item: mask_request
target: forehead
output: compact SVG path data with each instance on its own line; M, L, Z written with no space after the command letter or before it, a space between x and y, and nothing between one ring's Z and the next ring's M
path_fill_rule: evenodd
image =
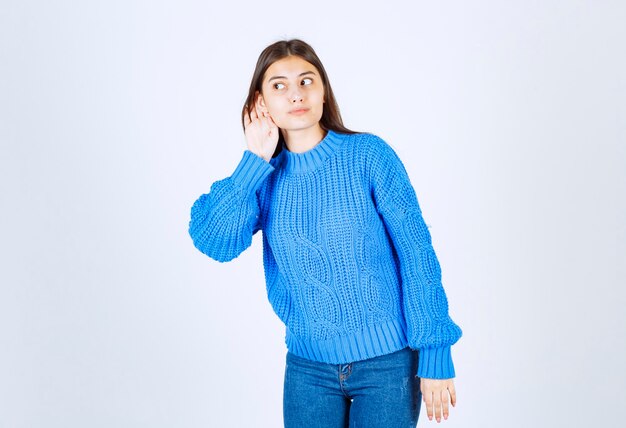
M272 63L265 72L264 81L276 76L295 77L299 76L301 73L309 71L319 75L317 68L307 61L298 56L288 56Z

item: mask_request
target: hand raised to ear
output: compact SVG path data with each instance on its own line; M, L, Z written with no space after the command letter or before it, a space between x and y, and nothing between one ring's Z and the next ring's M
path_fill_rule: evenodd
M276 148L280 131L274 122L268 112L263 109L260 105L258 94L255 102L254 109L249 111L248 106L245 107L244 114L244 127L248 150L268 161L270 160Z

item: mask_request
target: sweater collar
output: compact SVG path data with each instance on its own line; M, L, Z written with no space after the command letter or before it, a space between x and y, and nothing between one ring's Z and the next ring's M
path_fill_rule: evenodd
M279 154L276 158L276 165L281 167L285 172L292 173L302 173L311 171L318 168L341 146L342 140L341 135L332 130L328 130L326 135L318 144L308 151L301 153L294 153L289 151L285 145Z

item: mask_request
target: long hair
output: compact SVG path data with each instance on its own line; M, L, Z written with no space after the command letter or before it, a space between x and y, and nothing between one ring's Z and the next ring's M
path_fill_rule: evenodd
M262 92L262 87L263 79L268 68L275 62L289 56L297 56L308 62L317 68L320 74L324 88L325 100L322 116L319 123L322 129L335 131L339 133L352 134L358 133L345 127L342 120L339 109L326 72L321 61L311 46L299 39L291 39L276 42L270 45L263 50L258 58L251 82L247 98L242 109L242 125L245 131L244 119L247 107L249 113L254 108L255 102L255 95L257 91ZM272 158L276 156L283 150L284 138L279 131L279 140Z

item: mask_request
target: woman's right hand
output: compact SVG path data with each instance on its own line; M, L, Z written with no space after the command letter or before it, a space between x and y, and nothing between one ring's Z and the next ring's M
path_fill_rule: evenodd
M244 125L247 144L249 150L267 161L270 160L276 148L279 135L279 130L277 126L273 121L269 113L262 111L258 101L258 95L255 104L254 108L249 115L247 106L244 111Z

